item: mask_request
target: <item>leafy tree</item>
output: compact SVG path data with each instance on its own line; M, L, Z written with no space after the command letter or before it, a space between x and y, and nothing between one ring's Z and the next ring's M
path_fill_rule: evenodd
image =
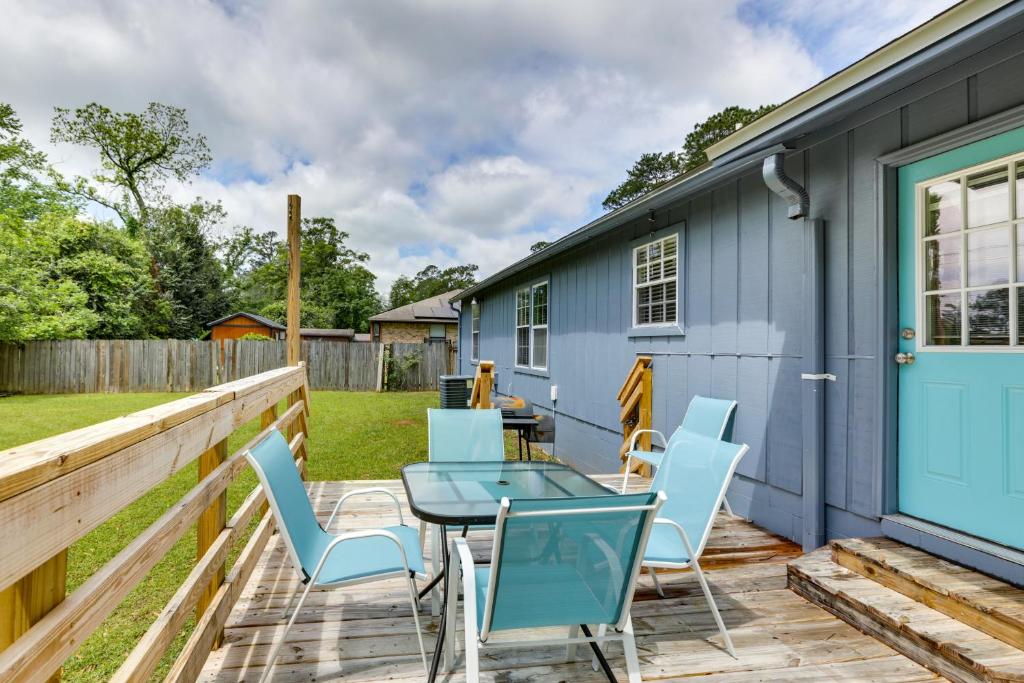
M301 246L302 277L301 290L302 325L307 327L352 328L358 331L368 331L368 317L380 311L381 305L374 286L375 276L366 266L370 256L347 246L348 233L338 228L332 218L319 217L303 219ZM267 233L260 235L244 228L237 231L233 237L222 244L222 253L230 254L240 306L284 323L285 319L287 286L287 244L274 235L272 242Z
M542 240L534 243L530 248L530 252L533 253L537 252L545 248L551 244L551 242L545 241Z
M47 163L45 155L22 136L22 123L11 106L0 101L0 220L27 219L36 218L46 211L61 210L70 210L74 208L69 196L61 192L54 181L58 176Z
M401 276L396 279L390 291L389 305L392 309L452 291L464 289L474 284L479 267L473 263L441 269L434 265L429 265L412 277Z
M708 160L705 150L713 144L723 139L737 130L775 109L778 105L771 104L759 107L753 110L735 106L731 106L709 117L704 121L696 125L684 140L682 151L684 170L689 171L707 162Z
M204 135L192 133L184 109L153 102L142 113L116 112L95 102L74 110L56 107L51 130L51 141L76 144L93 148L99 153L101 169L93 179L99 186L109 188L105 193L80 176L68 187L76 194L114 210L132 235L149 223L150 204L162 200L164 183L170 178L185 182L209 166L212 159ZM119 197L112 199L108 192L119 193Z
M229 312L233 302L226 284L224 268L216 254L216 247L209 237L211 231L227 217L220 203L207 202L199 198L187 206L173 205L152 209L145 239L154 264L154 277L157 288L171 312L167 331L170 338L189 339L202 334L204 324Z
M639 197L679 174L683 171L683 163L680 155L674 152L648 153L642 155L627 172L626 180L610 192L601 205L607 210L615 209L628 203Z
M753 110L735 106L730 106L695 125L693 130L685 137L681 152L646 153L628 170L626 180L610 192L601 205L607 210L616 209L636 199L682 173L693 170L708 162L705 149L731 134L740 126L746 125L774 109L778 105L765 105Z

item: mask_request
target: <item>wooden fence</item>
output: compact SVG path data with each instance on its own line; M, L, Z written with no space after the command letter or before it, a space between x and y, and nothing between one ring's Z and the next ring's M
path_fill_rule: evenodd
M217 341L163 340L62 340L29 342L22 346L0 345L0 392L39 394L59 393L197 391L286 366L286 341L231 340ZM386 366L380 362L384 345L370 342L340 342L316 340L302 342L301 357L306 363L311 389L369 391L385 387L395 390L432 390L437 388L437 376L453 371L455 357L448 343L413 344L391 344L386 355L393 359L419 359ZM379 376L389 369L388 382Z
M226 489L248 465L243 453L275 427L286 433L300 472L305 472L309 391L303 366L273 370L120 418L0 452L0 681L49 681L75 651L192 526L198 524L198 562L111 680L122 682L148 680L194 611L197 622L165 681L194 681L211 649L219 644L224 623L273 531L272 516L263 515L267 496L257 485L230 519L226 519ZM67 548L194 460L198 460L198 484L73 592L65 595ZM238 452L228 456L227 439L235 430L259 416L264 429ZM228 572L224 568L231 551L245 539L250 522L261 518ZM279 416L277 404L287 398L289 408Z

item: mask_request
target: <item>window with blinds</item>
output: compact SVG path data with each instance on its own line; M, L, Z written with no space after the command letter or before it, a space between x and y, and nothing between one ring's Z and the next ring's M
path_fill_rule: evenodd
M634 326L676 324L677 318L678 235L671 235L637 247L633 251L634 321Z

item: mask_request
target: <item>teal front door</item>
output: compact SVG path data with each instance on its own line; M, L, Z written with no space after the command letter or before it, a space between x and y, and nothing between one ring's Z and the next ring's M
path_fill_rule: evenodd
M1015 548L1024 548L1024 129L1019 129L902 167L899 171L899 397L898 402L899 504L900 512Z

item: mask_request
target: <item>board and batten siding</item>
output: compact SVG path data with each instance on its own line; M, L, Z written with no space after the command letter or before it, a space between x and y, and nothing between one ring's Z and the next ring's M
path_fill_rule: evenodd
M629 222L576 249L498 283L476 295L481 305L480 358L496 361L498 391L528 397L542 412L552 410L549 386L558 385L556 454L587 472L617 471L621 437L615 393L637 354L654 356L654 427L668 434L678 425L694 393L738 400L733 439L751 445L728 495L735 512L795 541L802 537L802 451L801 378L805 337L803 301L804 230L801 222L788 221L784 202L767 190L758 170L723 182L710 191L658 209L654 226L645 219ZM1024 37L1019 35L960 61L800 141L800 150L788 155L785 169L811 193L811 217L825 220L825 367L838 381L826 383L826 476L827 532L830 537L877 534L882 502L880 437L875 410L879 402L879 273L877 157L1024 103ZM631 338L630 241L685 220L681 282L685 283L682 314L683 337ZM514 289L545 278L549 280L549 370L541 375L514 369ZM463 306L460 349L469 349L470 306ZM468 352L460 352L461 372L473 372Z

